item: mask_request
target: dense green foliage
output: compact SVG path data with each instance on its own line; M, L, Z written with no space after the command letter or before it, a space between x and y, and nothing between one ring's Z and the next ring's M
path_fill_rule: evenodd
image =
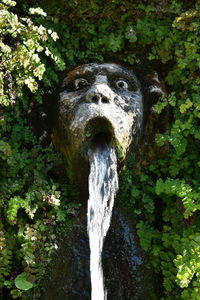
M16 3L12 1L4 1L0 5L0 28L1 32L0 39L0 78L1 94L0 101L1 105L0 164L0 208L0 289L4 286L11 288L11 294L14 298L21 297L23 292L32 288L34 282L39 283L44 273L44 267L49 262L51 253L56 245L55 229L52 229L60 222L65 221L66 215L70 210L70 206L67 201L67 192L66 183L57 183L49 173L58 160L51 148L42 148L31 132L27 118L27 111L32 97L30 92L38 94L34 97L39 101L41 100L41 91L38 80L43 78L46 82L51 81L54 85L58 80L57 74L50 71L50 75L44 76L46 63L56 72L63 69L65 65L53 44L58 37L51 29L35 25L29 17L19 17L9 8ZM42 9L31 9L30 14L36 13L46 17ZM62 199L62 205L59 204Z
M134 165L125 170L124 191L125 202L133 212L133 217L138 219L137 228L142 247L151 254L150 263L158 273L163 275L163 299L198 299L200 292L200 212L199 160L200 120L200 33L199 29L200 7L197 1L141 1L114 0L110 1L58 1L43 1L27 1L27 5L19 0L16 7L14 1L4 0L0 5L0 77L1 131L0 150L1 154L0 167L1 180L0 185L1 196L0 221L0 286L11 288L12 297L21 297L33 285L37 286L44 273L44 268L49 259L49 255L55 244L55 224L64 223L71 209L66 184L55 176L52 170L58 159L51 147L42 148L36 138L32 136L27 119L27 115L32 99L41 102L43 88L56 86L58 79L58 71L80 63L104 61L114 61L128 63L134 66L142 62L158 69L165 82L169 94L154 106L159 114L168 104L172 111L170 124L165 134L157 133L156 142L158 146L169 144L169 151L164 158L160 159L144 169L139 175L134 173ZM49 18L38 6L48 12ZM36 9L29 9L30 5Z

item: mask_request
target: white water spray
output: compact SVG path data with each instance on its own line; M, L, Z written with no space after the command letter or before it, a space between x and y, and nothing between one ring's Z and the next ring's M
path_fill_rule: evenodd
M89 188L89 193L87 217L87 228L89 237L90 253L90 265L91 287L91 300L107 300L107 293L104 287L103 272L102 268L101 255L103 247L103 242L109 228L111 219L115 196L117 192L118 188L117 160L115 150L106 144L104 146L100 146L93 150L90 149L88 152L90 163Z

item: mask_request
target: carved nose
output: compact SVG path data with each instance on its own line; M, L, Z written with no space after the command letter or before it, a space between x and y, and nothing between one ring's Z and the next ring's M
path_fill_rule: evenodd
M86 97L86 101L90 103L98 103L96 104L104 103L108 103L110 102L108 97L107 97L99 92L89 92Z

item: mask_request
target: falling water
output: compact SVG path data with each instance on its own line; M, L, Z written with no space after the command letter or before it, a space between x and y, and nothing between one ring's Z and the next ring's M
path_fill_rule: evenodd
M90 251L90 265L91 287L91 300L107 300L107 294L104 288L103 273L101 259L101 254L103 247L103 242L109 228L111 219L114 202L114 199L118 189L117 160L115 150L106 144L96 147L96 149L90 150L88 152L90 163L89 188L89 193L87 217L87 228L89 237Z

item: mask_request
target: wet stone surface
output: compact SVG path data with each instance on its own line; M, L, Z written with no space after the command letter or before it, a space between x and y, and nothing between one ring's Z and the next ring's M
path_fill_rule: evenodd
M104 281L107 291L107 300L127 300L160 299L152 295L155 289L155 283L153 280L153 275L152 270L147 270L145 266L149 260L144 254L140 247L136 232L126 216L125 216L115 208L113 212L111 225L104 243L103 256L103 263ZM75 219L71 233L65 238L64 238L57 251L52 269L52 273L47 281L45 291L40 300L79 300L84 299L90 300L91 289L89 267L89 248L87 232L86 217L85 211L82 216Z
M105 283L108 293L108 300L114 299L123 300L129 300L136 299L140 300L145 299L151 299L152 283L152 278L150 273L145 266L147 264L148 260L144 253L139 246L139 242L134 229L130 224L126 217L122 215L119 211L115 210L113 213L113 220L104 245L103 259Z

